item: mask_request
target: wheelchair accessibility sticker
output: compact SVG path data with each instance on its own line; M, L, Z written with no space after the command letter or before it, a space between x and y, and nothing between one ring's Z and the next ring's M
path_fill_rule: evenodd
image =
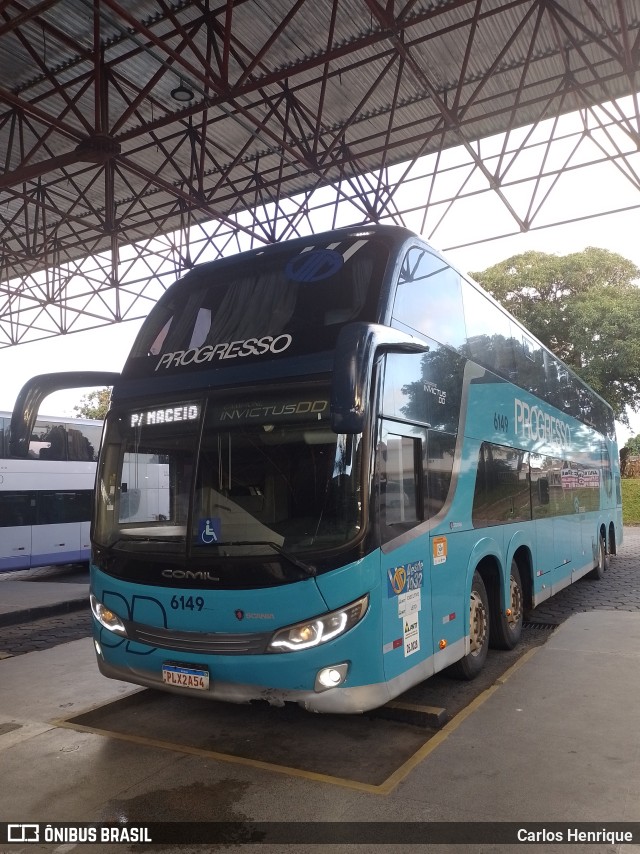
M199 519L198 524L198 542L206 545L218 543L221 538L221 520L218 516L209 518Z

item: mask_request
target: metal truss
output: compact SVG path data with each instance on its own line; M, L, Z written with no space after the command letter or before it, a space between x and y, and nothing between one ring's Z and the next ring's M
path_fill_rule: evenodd
M94 0L43 0L29 8L14 0L0 0L0 138L6 153L0 180L0 223L3 235L0 280L0 348L145 316L166 286L191 265L257 245L344 224L388 221L406 225L442 246L457 246L554 224L555 202L562 198L569 220L606 213L599 197L574 193L593 169L605 169L619 186L620 208L640 208L638 65L640 25L633 0L510 0L444 0L440 3L319 0L230 0L226 3ZM464 236L454 227L464 217Z

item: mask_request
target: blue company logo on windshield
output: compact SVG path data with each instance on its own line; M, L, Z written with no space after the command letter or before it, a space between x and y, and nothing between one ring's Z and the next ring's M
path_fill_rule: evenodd
M198 524L198 542L207 545L214 544L220 541L221 535L221 519L218 517L199 519Z
M298 254L288 262L285 269L285 274L290 280L302 283L317 282L331 277L343 267L345 261L341 253L331 249L322 248Z

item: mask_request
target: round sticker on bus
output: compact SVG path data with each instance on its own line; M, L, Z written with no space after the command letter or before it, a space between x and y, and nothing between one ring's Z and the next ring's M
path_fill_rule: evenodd
M322 248L298 254L288 262L285 269L285 274L288 279L302 283L316 282L329 278L339 271L344 266L344 258L338 251Z

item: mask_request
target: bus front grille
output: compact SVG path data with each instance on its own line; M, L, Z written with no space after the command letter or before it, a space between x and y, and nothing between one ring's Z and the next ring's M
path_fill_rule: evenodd
M272 633L220 633L184 632L134 623L126 622L127 637L131 640L156 648L168 649L181 652L226 655L246 655L265 654Z

